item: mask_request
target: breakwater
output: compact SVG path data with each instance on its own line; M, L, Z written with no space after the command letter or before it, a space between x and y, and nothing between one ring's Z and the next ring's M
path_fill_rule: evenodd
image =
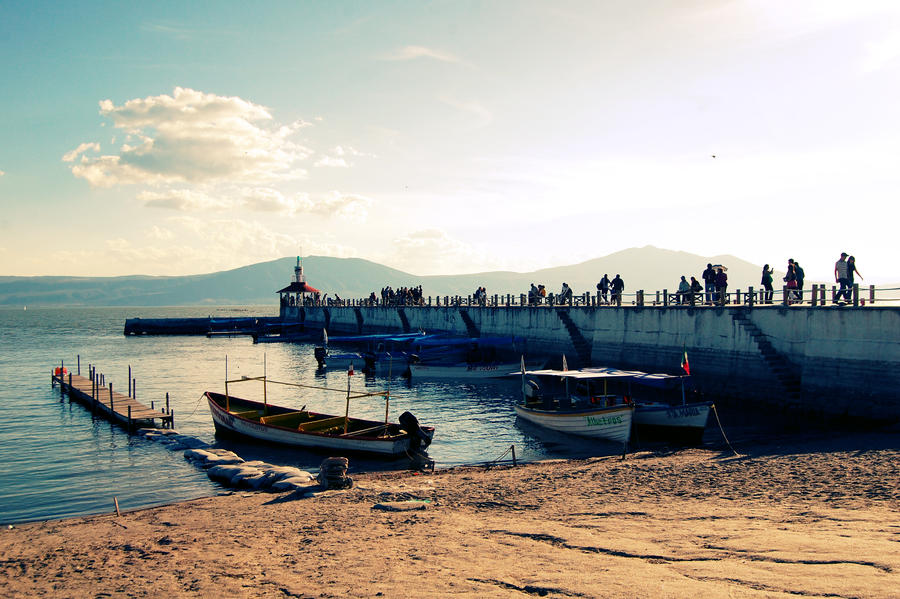
M655 306L600 307L596 306L527 307L437 306L282 306L282 322L302 324L307 328L327 328L330 333L367 333L422 330L472 336L520 336L527 339L529 355L551 357L566 354L569 365L605 365L664 372L678 372L683 351L688 353L692 376L698 389L711 395L807 412L867 419L900 419L900 307L837 308L780 305L751 307L738 305L721 307Z

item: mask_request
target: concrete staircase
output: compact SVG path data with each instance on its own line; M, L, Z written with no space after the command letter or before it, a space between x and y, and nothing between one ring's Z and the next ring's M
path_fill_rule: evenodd
M737 310L730 313L733 321L745 330L755 342L763 359L782 387L786 396L786 403L796 406L800 404L801 398L801 380L796 372L796 368L790 363L788 359L777 351L764 333L750 320L745 312Z
M412 330L407 316L403 308L398 308L397 312L402 324L403 333L408 333Z
M469 337L476 338L480 337L480 332L478 328L469 314L467 310L461 309L460 308L459 313L466 327Z
M567 330L576 352L576 362L574 364L567 359L570 367L579 368L589 367L591 363L591 343L585 338L572 320L568 310L557 309L557 315Z

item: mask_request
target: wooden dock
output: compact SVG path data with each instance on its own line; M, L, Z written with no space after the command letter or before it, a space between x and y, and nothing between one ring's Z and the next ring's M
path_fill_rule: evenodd
M163 427L172 428L174 423L174 412L168 408L168 393L166 397L166 407L162 410L157 410L153 405L149 407L137 401L132 392L133 384L129 381L128 396L114 390L112 382L107 385L104 376L91 367L87 377L80 375L80 365L78 374L66 371L64 367L55 368L51 373L51 386L59 385L61 393L66 394L72 399L79 401L93 412L113 421L126 425L129 430L146 426L155 427L158 420Z

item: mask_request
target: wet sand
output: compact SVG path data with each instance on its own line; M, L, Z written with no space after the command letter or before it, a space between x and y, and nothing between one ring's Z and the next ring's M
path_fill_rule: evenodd
M0 595L7 597L654 597L897 597L900 593L900 433L813 434L772 443L757 439L751 446L736 444L745 455L737 457L725 448L641 451L626 456L540 462L516 467L464 467L427 474L389 473L354 475L355 488L302 498L297 494L242 492L131 512L18 525L0 534Z

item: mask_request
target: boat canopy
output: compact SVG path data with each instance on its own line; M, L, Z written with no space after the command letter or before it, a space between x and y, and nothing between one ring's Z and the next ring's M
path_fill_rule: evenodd
M627 379L634 383L657 388L668 389L679 386L685 378L689 380L689 376L672 375L658 373L652 374L639 371L629 371L612 368L586 368L578 370L557 370L549 369L541 370L525 371L525 375L538 376L553 376L557 377L583 380L600 379ZM521 371L509 374L522 374Z
M436 334L426 336L421 339L416 339L416 345L422 347L460 346L477 345L480 347L510 345L515 345L524 341L522 337L449 337Z

